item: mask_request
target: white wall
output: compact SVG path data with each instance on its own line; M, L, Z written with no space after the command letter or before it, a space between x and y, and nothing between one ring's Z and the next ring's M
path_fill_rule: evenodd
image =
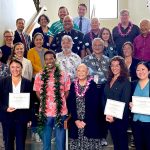
M64 6L68 8L69 14L73 17L77 16L77 10L78 4L78 0L41 0L41 5L44 6L44 4L47 8L47 11L45 13L50 19L50 24L51 24L56 21L59 20L58 14L58 10L60 6Z
M147 5L147 0L129 0L128 5L129 3L129 9L131 18L135 24L139 25L140 21L143 19L150 19L150 5L148 8Z
M22 17L20 18L24 18L26 20L26 24L28 24L31 19L34 15L35 13L36 15L36 10L34 5L33 0L0 0L0 45L4 44L3 43L3 34L4 30L8 29L15 30L16 28L16 19Z

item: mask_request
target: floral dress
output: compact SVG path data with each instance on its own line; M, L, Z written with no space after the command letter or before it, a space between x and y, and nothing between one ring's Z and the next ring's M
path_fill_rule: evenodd
M84 135L84 128L82 129L78 129L78 139L74 139L70 138L69 141L69 150L102 150L102 148L101 144L100 139L96 139L88 138L85 136ZM84 120L85 116L85 98L83 97L77 97L76 100L77 113L79 121L80 120ZM78 83L79 88L81 92L80 95L84 90L85 86L80 86Z

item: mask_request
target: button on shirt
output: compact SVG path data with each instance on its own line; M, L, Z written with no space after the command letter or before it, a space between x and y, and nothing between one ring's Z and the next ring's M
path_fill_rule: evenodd
M142 89L141 88L139 84L139 82L137 85L134 92L133 96L150 97L149 96L149 89L150 85L149 87L150 82L148 82L146 86ZM133 119L133 121L138 121L138 120L142 122L150 122L150 115L136 114L134 114Z
M64 52L59 52L61 53L57 53L56 56L57 60L60 65L61 69L66 72L70 75L71 80L72 82L74 78L75 80L76 73L76 69L79 64L81 64L81 58L76 54L72 52L69 56L66 56L62 53Z
M102 57L98 60L94 54L90 54L92 55L89 55L83 58L82 62L88 66L90 70L90 74L93 75L91 76L98 75L98 84L102 84L106 82L107 80L108 71L109 67L109 58L106 56L102 55Z
M91 27L90 23L90 19L86 18L87 17L82 17L82 28L81 32L84 34L88 33L90 31ZM79 26L77 27L79 27L80 17L77 17L73 19L74 23Z
M141 35L137 36L134 41L134 57L140 60L145 61L150 61L150 33L146 36L148 37L144 37Z
M76 53L76 54L80 55L81 51L83 48L83 35L84 37L83 33L82 33L79 31L73 29L69 32L66 32L65 30L59 33L54 37L50 46L50 50L51 49L53 50L57 53L62 51L61 46L61 40L64 35L68 35L71 36L74 44L73 45L72 52Z
M55 95L54 90L55 92L54 83L55 82L54 75L54 70L49 74L49 78L47 90L47 95L48 97L46 101L46 114L48 118L48 116L52 117L55 117L56 115L56 110ZM61 72L61 76L62 75L60 80L61 84L60 89L61 89L60 93L61 91L62 103L63 103L62 106L61 115L66 115L68 113L66 103L65 92L69 91L70 87L70 79L68 74L64 72ZM41 90L41 86L43 83L43 81L41 79L41 73L38 73L35 78L33 90L39 92L43 91Z

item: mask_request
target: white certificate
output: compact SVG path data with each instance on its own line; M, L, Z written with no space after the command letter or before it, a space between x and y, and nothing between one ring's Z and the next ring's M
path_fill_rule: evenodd
M132 96L132 100L133 106L131 110L131 112L136 113L148 115L150 115L150 97L144 97Z
M10 107L18 109L29 109L30 103L30 93L16 93L18 94L14 93L9 93L9 107Z
M105 115L109 115L114 117L117 118L122 119L124 110L125 104L126 103L114 100L108 99L107 100L104 113Z

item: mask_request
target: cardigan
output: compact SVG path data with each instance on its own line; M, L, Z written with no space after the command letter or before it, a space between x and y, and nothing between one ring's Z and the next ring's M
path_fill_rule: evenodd
M35 48L36 47L32 48L28 51L27 58L31 61L33 69L33 75L35 75L41 71L42 71L42 66L40 57L38 53ZM48 50L44 48L45 53L46 51Z
M98 96L96 83L93 81L91 81L88 89L85 94L85 117L83 121L87 124L86 125L84 129L84 136L86 136L88 138L101 138L101 133L102 127L101 122L102 124L102 115L103 117L101 102L100 96L99 98ZM68 110L71 115L71 118L69 122L69 137L74 138L72 139L77 139L78 137L78 129L76 125L75 126L75 121L78 120L76 104L76 99L75 86L74 81L71 85L70 91L69 94L67 101Z
M0 120L5 122L9 122L12 123L10 122L14 120L16 121L25 122L25 123L31 120L32 118L32 113L31 109L33 105L31 99L30 102L30 108L28 109L17 109L13 112L7 112L7 110L9 103L9 93L11 93L13 92L12 83L12 78L13 77L10 76L0 79ZM32 86L30 81L22 77L21 84L20 94L21 93L31 93L32 89Z

